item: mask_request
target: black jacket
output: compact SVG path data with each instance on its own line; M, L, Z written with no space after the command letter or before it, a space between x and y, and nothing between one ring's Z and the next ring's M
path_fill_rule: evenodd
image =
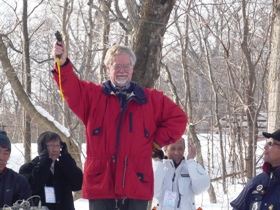
M247 184L243 190L235 200L231 202L231 206L232 206L234 210L267 210L271 209L280 210L280 168L272 168L270 164L264 162L263 168L263 172L250 180Z
M32 190L32 195L39 195L43 206L47 206L51 210L75 210L73 200L72 191L77 191L81 190L83 175L81 169L77 166L75 161L69 153L59 157L59 161L55 161L54 172L54 176L50 170L52 159L48 158L41 158L38 156L29 163L27 163L20 167L19 173L25 176L29 182ZM53 186L55 190L56 202L55 204L46 203L45 200L44 186ZM37 207L39 199L34 199L34 203Z
M0 175L0 208L2 208L5 204L11 207L16 201L21 200L29 200L27 199L31 197L31 190L29 185L25 178L11 169L7 168L5 168L3 172Z

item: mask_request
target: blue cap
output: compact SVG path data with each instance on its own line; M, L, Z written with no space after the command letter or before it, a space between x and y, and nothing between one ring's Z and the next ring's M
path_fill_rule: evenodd
M8 137L7 136L6 132L2 130L0 130L0 146L8 148L11 150L11 143Z

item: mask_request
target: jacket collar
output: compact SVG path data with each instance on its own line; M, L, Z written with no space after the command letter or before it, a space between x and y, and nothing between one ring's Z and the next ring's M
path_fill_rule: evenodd
M178 164L173 160L173 163L175 167L176 168L180 165L183 160L185 160L184 156Z
M142 104L146 104L147 102L147 97L143 89L138 83L134 82L130 82L130 83L129 87L133 86L133 89L130 97L134 97L137 103ZM102 92L107 95L115 95L113 87L113 85L110 80L108 80L101 84L103 85Z
M263 167L262 167L264 172L269 175L270 175L272 172L274 176L278 178L280 178L280 166L276 167L272 167L272 165L270 163L266 162L264 162Z
M177 169L184 161L185 163L185 158L184 158L179 162L181 163L177 164L171 159L163 159L163 161L167 166L169 168L173 168Z

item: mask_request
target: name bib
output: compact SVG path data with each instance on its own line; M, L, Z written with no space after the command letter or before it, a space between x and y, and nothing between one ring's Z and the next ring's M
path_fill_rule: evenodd
M171 192L173 191L166 190L164 196L163 205L173 207L175 207L176 197L177 199L177 193L175 192Z
M45 193L45 197L46 203L56 203L56 200L54 187L49 187L45 186L44 189Z

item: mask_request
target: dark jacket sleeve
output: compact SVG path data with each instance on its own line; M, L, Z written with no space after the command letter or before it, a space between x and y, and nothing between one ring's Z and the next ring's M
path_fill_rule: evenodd
M246 198L248 194L248 186L245 186L245 187L235 200L233 200L230 204L233 208L233 210L244 210L249 208L245 208L248 206L248 201L247 203Z
M49 158L39 159L39 156L35 157L30 163L27 163L21 166L19 170L19 173L23 175L28 181L31 187L33 194L35 194L41 190L43 188L49 177L51 162L52 164L52 159Z
M253 191L256 190L256 186L260 184L266 186L268 179L268 175L264 174L266 173L262 173L257 176L248 181L248 182L242 191L235 200L233 200L230 204L233 208L233 210L245 210L249 209L250 206L253 201L252 194Z
M59 164L63 174L69 181L69 185L71 186L71 190L73 191L77 191L81 190L83 179L83 174L81 169L77 166L75 161L70 154L66 154L59 157Z
M19 200L28 200L31 196L32 195L30 186L25 177L15 172L14 177L15 175L14 182L14 188L15 186L14 193L15 191L14 195L13 202L15 202Z

